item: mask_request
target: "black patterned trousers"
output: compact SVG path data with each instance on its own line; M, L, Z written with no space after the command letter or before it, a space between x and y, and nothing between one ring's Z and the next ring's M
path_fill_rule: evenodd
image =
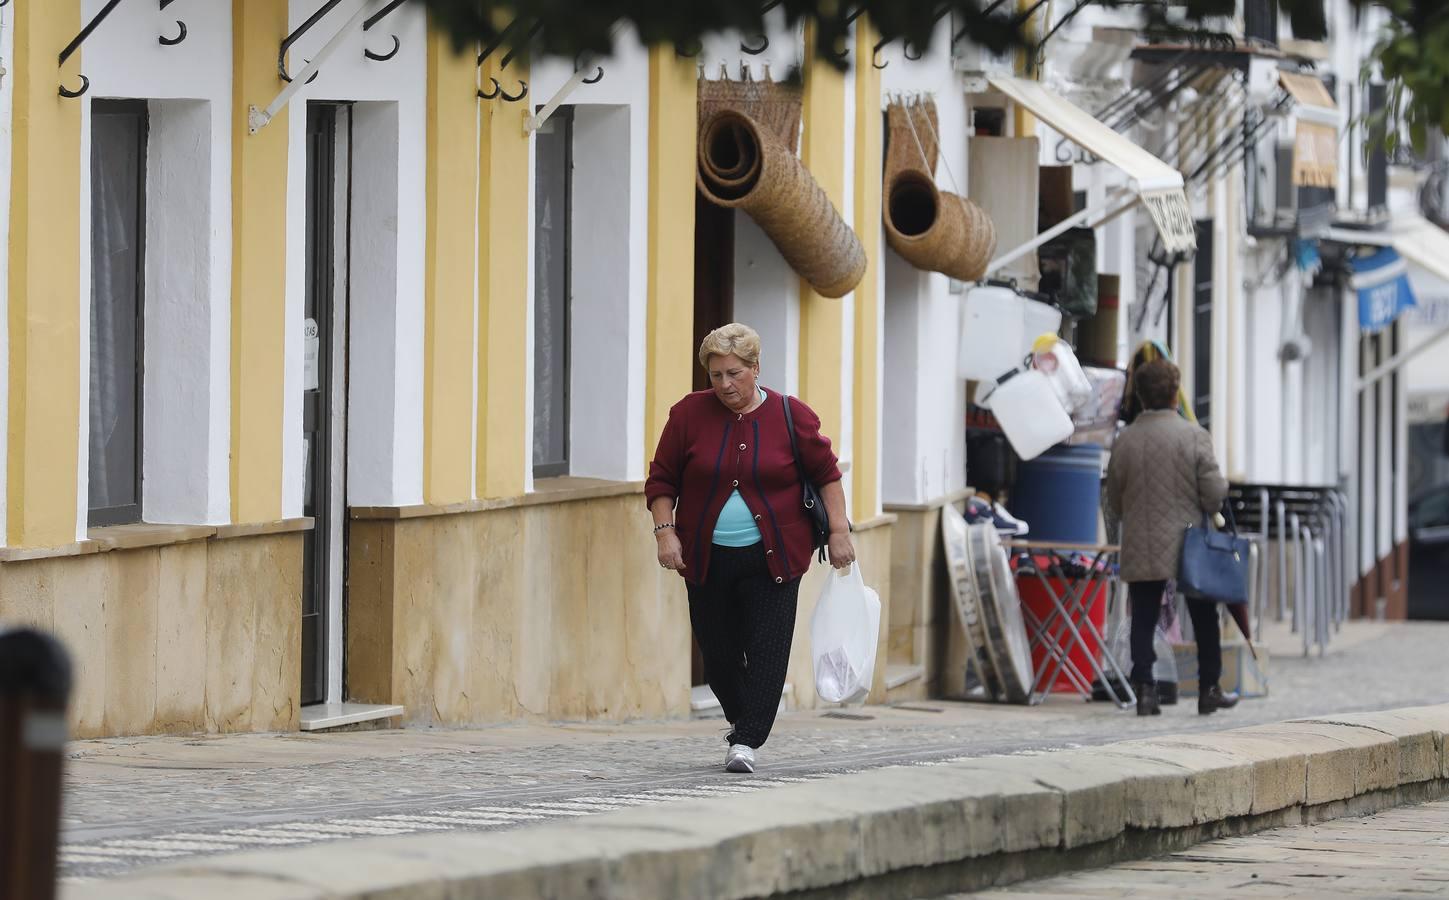
M713 545L706 584L688 584L691 626L702 653L707 680L733 729L726 741L758 748L765 743L773 726L779 706L788 667L796 615L800 579L777 584L768 569L762 543L740 549Z

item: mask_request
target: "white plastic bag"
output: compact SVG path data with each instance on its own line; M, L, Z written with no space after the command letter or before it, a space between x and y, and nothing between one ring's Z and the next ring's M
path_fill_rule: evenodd
M811 648L816 690L822 700L832 703L862 701L869 692L873 679L881 612L881 605L877 592L864 584L858 564L853 564L847 571L834 570L827 576L811 621Z

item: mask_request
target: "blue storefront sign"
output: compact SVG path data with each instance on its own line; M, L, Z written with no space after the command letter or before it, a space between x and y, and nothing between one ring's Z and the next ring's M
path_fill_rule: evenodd
M1357 257L1352 260L1353 275L1352 286L1357 291L1359 303L1359 318L1361 330L1368 333L1377 332L1390 325L1406 310L1416 305L1407 275L1405 261L1392 248L1384 248L1366 257Z

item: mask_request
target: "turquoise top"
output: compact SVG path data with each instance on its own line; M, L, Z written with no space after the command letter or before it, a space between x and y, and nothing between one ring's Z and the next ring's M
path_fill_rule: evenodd
M712 539L713 544L726 547L739 548L751 546L763 540L753 515L736 488L728 499L717 520ZM757 388L763 402L766 396L763 388Z

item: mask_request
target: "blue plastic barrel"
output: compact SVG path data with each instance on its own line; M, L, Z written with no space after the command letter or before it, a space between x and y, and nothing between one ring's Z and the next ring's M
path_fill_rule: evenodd
M1030 526L1029 540L1090 544L1097 543L1102 449L1099 445L1056 446L1035 459L1019 464L1016 483L1011 492L1009 510L1016 518L1025 520Z

